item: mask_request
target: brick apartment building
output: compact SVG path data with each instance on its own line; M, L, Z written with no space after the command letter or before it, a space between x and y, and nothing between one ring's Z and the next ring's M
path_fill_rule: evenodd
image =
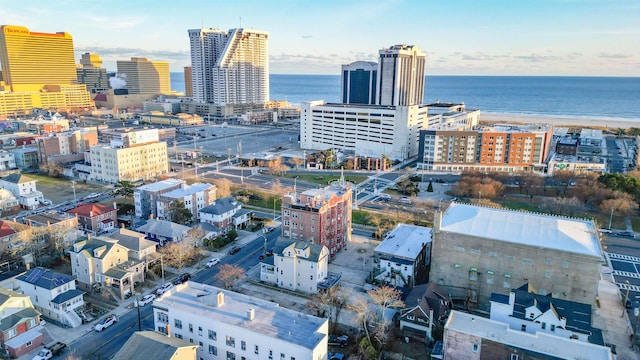
M348 183L342 180L336 185L329 186L323 189L310 189L299 194L295 193L285 195L282 204L283 237L295 240L303 240L326 246L329 250L331 257L347 245L351 238L352 204L352 191Z

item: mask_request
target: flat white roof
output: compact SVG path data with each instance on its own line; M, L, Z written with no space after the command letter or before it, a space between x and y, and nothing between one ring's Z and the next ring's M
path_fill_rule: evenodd
M314 350L327 334L319 332L327 320L281 307L276 303L225 290L212 286L188 281L171 289L153 303L153 307L167 308L189 313L201 318L203 322L215 321L232 326L240 327L250 331ZM221 291L224 295L224 305L216 306L217 295ZM247 314L248 309L254 309L254 320L248 320Z
M431 242L431 228L414 225L404 224L398 224L375 249L374 252L389 254L400 257L414 259L418 256L422 248L425 243Z
M520 244L600 257L603 256L599 241L598 232L593 221L589 220L572 218L520 211L477 206L465 204L452 203L443 215L440 229L442 231Z
M194 194L205 190L214 186L206 183L195 183L191 185L184 185L183 188L176 189L163 194L161 196L172 198L182 198L185 196Z
M166 188L181 184L182 182L181 180L177 179L168 179L160 181L153 183L144 185L137 187L137 190L151 191L154 192L162 190Z
M444 329L467 334L518 348L530 350L542 354L564 359L575 359L578 354L580 359L587 360L608 360L613 358L609 348L587 342L565 338L551 334L540 332L532 334L515 329L510 329L508 324L453 310L450 314Z

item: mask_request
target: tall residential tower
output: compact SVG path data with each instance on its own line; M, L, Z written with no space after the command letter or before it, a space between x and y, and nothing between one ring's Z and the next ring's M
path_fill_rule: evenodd
M268 32L238 28L227 32L217 29L188 29L191 51L192 79L193 97L195 101L222 104L259 104L266 103L269 98L269 78L267 50Z

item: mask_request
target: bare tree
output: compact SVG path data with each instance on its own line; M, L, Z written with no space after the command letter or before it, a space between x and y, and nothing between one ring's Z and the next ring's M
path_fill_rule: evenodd
M364 331L366 336L371 344L371 337L368 330L370 321L376 317L376 313L369 308L369 305L365 297L361 296L357 296L352 302L347 305L347 309L355 314L356 326Z
M631 195L621 192L617 192L617 197L612 199L603 200L599 207L601 211L606 212L610 211L611 209L615 209L616 213L622 215L627 216L633 214L635 211L636 203Z
M215 279L223 282L223 287L226 289L230 288L234 284L245 276L245 270L240 267L236 265L228 264L223 264L218 267L218 272L215 276Z
M329 319L329 333L336 327L340 313L346 307L349 297L349 295L342 286L336 286L324 291L320 291L312 297L306 305L308 308L316 312L317 316L325 317Z
M286 188L283 186L278 178L275 178L273 182L271 188L271 192L274 194L279 195L283 195L287 192L287 188Z
M387 309L392 308L400 308L404 306L404 303L401 299L401 291L393 287L384 285L372 290L368 290L367 292L371 297L373 301L377 306L380 312L380 318L383 323L384 321L384 315Z
M178 243L170 242L159 250L165 260L167 265L175 268L178 270L180 270L197 258L199 249L190 244L185 243L187 242L182 242Z
M216 197L218 198L222 198L231 196L231 181L225 178L220 178L222 179L218 179L214 182L216 186Z
M296 170L304 163L304 159L295 157L292 157L290 160L293 165L294 165Z

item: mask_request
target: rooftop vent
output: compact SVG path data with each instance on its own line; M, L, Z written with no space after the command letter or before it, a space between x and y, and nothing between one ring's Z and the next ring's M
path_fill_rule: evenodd
M251 308L249 310L248 308L246 315L248 320L253 321L255 317L255 309Z
M217 294L215 306L218 307L220 307L224 305L224 293L222 292L218 292Z

